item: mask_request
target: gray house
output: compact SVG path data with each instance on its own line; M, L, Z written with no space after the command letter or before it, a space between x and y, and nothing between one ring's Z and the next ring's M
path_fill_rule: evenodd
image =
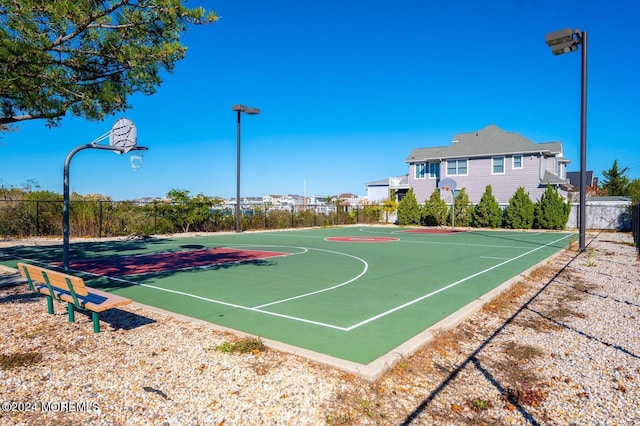
M569 162L563 155L561 142L535 143L515 132L507 132L494 125L490 125L482 129L474 132L455 134L451 145L447 146L414 149L405 160L409 165L408 184L412 188L419 203L423 203L438 186L439 181L444 178L450 178L456 181L458 189L465 188L472 204L477 204L485 191L487 185L491 185L496 200L505 206L519 187L523 187L533 201L539 199L548 184L556 186L563 197L567 199L567 191L571 188L566 173L566 167ZM451 201L447 194L443 194L444 200Z
M388 199L389 199L392 190L396 201L400 201L407 192L409 188L408 179L408 175L404 175L402 176L392 177L372 182L366 183L365 185L367 189L367 199L369 203L377 203L379 204Z

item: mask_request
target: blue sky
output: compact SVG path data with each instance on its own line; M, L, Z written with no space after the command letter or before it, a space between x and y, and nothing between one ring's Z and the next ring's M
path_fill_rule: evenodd
M580 118L580 51L554 57L545 43L545 33L570 27L588 31L588 134L587 167L600 177L617 160L631 178L640 178L640 141L633 130L640 121L638 110L640 48L635 40L640 8L638 0L561 2L554 0L493 1L461 0L438 1L424 0L273 0L191 0L186 4L215 10L222 17L217 24L191 27L182 39L189 51L153 96L136 95L129 100L133 108L99 123L66 117L58 128L48 129L41 120L22 124L18 131L0 136L0 186L11 187L34 181L43 189L61 193L64 158L74 147L93 141L122 116L131 119L138 128L138 144L149 147L141 170L133 171L128 156L97 150L85 150L75 155L70 168L70 190L83 194L103 194L118 200L164 195L172 189L187 189L191 195L236 196L236 116L230 107L238 103L262 109L259 116L242 115L241 196L282 194L332 195L347 192L366 195L365 183L409 172L405 160L413 148L449 145L455 133L477 131L491 123L537 142L562 141L571 172L579 170Z

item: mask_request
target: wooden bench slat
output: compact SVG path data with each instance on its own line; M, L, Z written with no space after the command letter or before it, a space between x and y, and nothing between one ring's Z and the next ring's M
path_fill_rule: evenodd
M21 274L26 278L24 271L25 266L29 272L29 274L31 279L43 284L45 283L45 273L50 283L54 287L64 289L68 289L67 278L70 280L77 295L82 296L88 295L88 291L82 278L58 272L37 266L23 263L18 263L18 268Z
M22 276L27 279L32 290L48 297L49 313L53 313L52 298L67 302L69 311L69 320L73 322L73 307L93 311L94 331L99 333L99 321L97 313L110 309L132 303L130 299L86 286L82 278L37 266L19 262L17 266ZM69 287L70 282L73 292Z

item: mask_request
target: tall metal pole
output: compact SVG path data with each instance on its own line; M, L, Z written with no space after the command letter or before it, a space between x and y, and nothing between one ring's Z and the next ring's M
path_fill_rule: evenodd
M69 211L70 207L69 194L69 170L71 161L74 155L81 150L96 147L92 144L87 144L76 147L72 150L65 159L63 171L63 267L65 271L69 270L69 228Z
M586 188L587 184L586 171L586 159L587 119L587 37L587 31L583 31L579 36L582 47L581 84L581 127L580 150L580 184L579 229L579 252L586 250L586 230Z
M63 267L65 271L69 271L69 237L70 231L69 218L70 204L69 175L70 163L75 154L84 149L95 149L113 151L122 153L123 149L119 147L102 145L98 145L93 143L81 145L73 149L67 156L64 163L63 174ZM146 150L146 147L135 146L130 150Z
M71 161L74 155L80 151L86 149L99 149L115 151L121 151L121 149L112 147L93 144L87 144L78 146L71 151L67 156L64 163L63 174L63 267L65 271L69 271L69 236L70 232L69 217L70 204L69 183L69 170Z
M241 112L239 109L237 112L237 176L236 199L236 209L235 213L236 219L236 232L241 232L240 213L240 156L241 126Z

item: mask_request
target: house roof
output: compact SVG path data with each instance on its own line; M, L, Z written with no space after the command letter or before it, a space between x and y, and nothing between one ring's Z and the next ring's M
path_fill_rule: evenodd
M389 179L387 178L385 179L379 180L377 181L369 182L364 185L368 186L389 186Z
M541 180L542 183L554 185L565 185L570 184L569 179L563 179L558 176L547 170L545 170L543 178Z
M566 175L568 179L569 179L572 186L579 188L581 185L580 176L580 172L578 171L576 172L567 172ZM594 185L593 176L593 171L589 171L587 170L585 171L586 175L587 186L592 186Z
M364 184L368 187L377 186L398 187L407 186L409 185L408 180L408 174L404 174L406 175L391 177L376 181L371 182Z
M452 145L428 148L415 148L404 161L410 163L419 161L438 160L452 158L479 157L510 154L538 153L555 154L562 155L562 144L559 142L535 143L515 132L507 132L492 124L478 131L455 134Z

